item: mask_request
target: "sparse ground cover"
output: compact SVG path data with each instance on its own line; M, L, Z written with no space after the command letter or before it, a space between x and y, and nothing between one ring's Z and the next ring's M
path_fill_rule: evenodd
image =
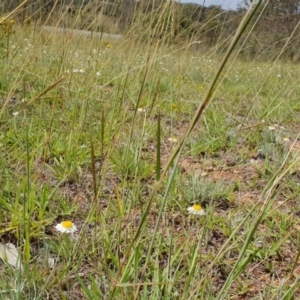
M229 61L217 85L212 101L184 147L177 165L173 165L159 188L156 196L147 209L156 180L179 140L183 136L221 61L214 52L198 52L187 46L164 45L159 40L151 44L141 43L127 39L113 41L42 32L30 27L16 27L15 33L1 39L0 56L2 71L0 75L0 156L1 178L0 204L1 244L12 243L19 252L23 268L2 262L0 266L2 299L299 299L299 177L298 148L300 88L298 82L299 66L285 62L247 62L237 59ZM55 227L59 222L71 220L79 230L71 234L59 233ZM201 205L206 215L188 214L187 208L195 204Z

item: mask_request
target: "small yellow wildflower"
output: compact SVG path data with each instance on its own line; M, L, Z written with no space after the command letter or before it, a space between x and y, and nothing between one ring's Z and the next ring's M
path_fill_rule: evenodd
M174 112L178 112L179 110L177 105L175 103L174 105L173 103L172 108Z
M109 49L113 47L112 44L111 44L107 41L103 41L104 46Z
M0 36L3 36L8 35L14 32L13 27L15 23L15 21L11 19L9 21L6 17L2 17L1 19L0 17Z

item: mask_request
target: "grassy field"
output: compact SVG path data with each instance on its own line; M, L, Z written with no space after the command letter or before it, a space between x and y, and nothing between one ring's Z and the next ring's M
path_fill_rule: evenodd
M182 148L177 148L207 92L223 58L212 50L203 54L187 44L179 45L165 44L160 40L150 43L125 38L116 41L44 32L29 26L15 26L15 33L3 35L0 41L0 166L1 170L0 183L0 254L3 259L0 265L0 299L270 299L299 299L299 242L300 214L299 131L300 105L299 66L279 60L271 62L246 62L232 54L218 78L209 104ZM74 233L62 233L56 230L56 224L69 220L78 228ZM9 262L8 255L3 254L8 242L16 247L18 261ZM189 214L186 209L194 205L201 205L206 215ZM174 151L181 153L171 164L168 172L162 173Z

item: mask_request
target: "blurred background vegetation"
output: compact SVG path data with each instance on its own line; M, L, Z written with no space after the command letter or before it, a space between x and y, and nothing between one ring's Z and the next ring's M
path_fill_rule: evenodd
M242 18L245 11L251 2L247 0L235 11L226 11L217 6L206 7L198 4L183 4L169 0L169 9L162 14L160 10L165 10L166 0L108 0L104 1L96 0L30 0L26 1L14 0L1 1L0 10L1 15L12 11L18 7L17 21L21 23L30 23L89 30L136 35L140 39L144 34L144 39L163 37L172 43L186 42L187 39L192 42L198 41L195 47L200 50L207 50L207 48L216 47L216 51L221 52L225 50L228 43ZM239 49L242 59L275 59L279 55L283 58L298 62L300 58L300 50L299 43L300 37L299 24L300 0L269 0L261 7L260 16L245 45Z

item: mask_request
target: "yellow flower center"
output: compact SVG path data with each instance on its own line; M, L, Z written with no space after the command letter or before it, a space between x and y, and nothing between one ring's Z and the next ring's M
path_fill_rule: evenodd
M193 205L193 209L196 211L198 211L202 210L202 207L199 205Z
M71 229L73 227L73 223L70 221L63 221L61 224L64 228L69 229Z

